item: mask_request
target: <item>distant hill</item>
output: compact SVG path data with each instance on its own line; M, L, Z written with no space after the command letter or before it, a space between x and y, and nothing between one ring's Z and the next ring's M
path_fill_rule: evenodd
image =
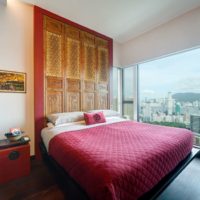
M200 93L175 93L177 94L173 94L172 97L174 99L179 102L189 102L200 101Z

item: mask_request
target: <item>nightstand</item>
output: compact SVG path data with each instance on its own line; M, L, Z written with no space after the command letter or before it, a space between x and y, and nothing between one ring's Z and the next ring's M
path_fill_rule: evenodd
M25 176L28 176L30 172L30 147L29 143L24 143L26 144L17 144L17 146L13 146L11 143L11 146L8 145L1 148L0 146L0 184Z

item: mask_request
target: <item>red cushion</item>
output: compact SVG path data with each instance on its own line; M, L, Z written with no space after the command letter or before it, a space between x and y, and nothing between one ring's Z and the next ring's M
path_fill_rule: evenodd
M98 112L94 113L84 113L84 118L87 126L88 125L102 123L106 122L105 116L104 116L103 112Z

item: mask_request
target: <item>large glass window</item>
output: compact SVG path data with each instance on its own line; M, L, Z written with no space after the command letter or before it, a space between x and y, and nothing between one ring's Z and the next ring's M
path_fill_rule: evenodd
M123 116L129 119L133 119L133 115L134 107L133 109L134 101L133 103L134 95L134 68L132 67L127 67L129 68L124 68L123 71L122 85L123 90L122 105Z
M200 49L195 49L189 51L173 55L134 66L120 69L118 68L114 68L113 77L113 108L121 113L125 118L137 120L142 122L190 129L195 133L195 144L200 146Z
M160 59L142 64L139 65L139 100L140 98L139 107L139 121L157 124L178 127L182 127L190 129L197 133L200 133L200 49L196 49L190 51L170 56Z

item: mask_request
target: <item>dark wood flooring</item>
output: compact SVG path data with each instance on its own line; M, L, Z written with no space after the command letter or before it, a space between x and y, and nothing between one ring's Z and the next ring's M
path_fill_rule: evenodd
M31 165L32 167L30 176L26 177L0 185L0 200L60 200L69 199L66 192L63 188L63 185L59 184L59 180L53 171L42 161L35 160L31 160ZM197 155L189 164L175 179L156 199L157 200L200 200L200 159Z
M31 160L31 172L30 176L26 177L23 177L17 180L11 181L5 184L0 185L0 200L54 200L61 200L68 199L67 196L61 186L59 185L55 175L52 171L53 170L49 169L43 161L33 160Z
M200 156L196 156L192 161L177 177L172 183L168 185L168 187L155 199L158 200L200 200Z

